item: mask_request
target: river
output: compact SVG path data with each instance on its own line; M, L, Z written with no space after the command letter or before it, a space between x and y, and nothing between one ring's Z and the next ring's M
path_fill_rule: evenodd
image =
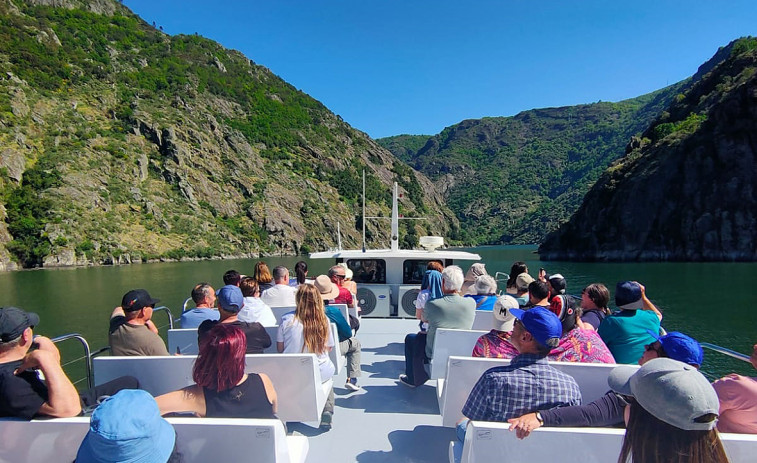
M636 280L647 286L647 294L664 313L663 326L670 331L681 331L698 339L747 353L757 341L757 310L753 309L748 295L757 280L757 263L600 263L540 262L533 246L491 246L465 249L480 254L490 274L498 271L507 272L514 261L521 260L526 262L533 277L542 266L550 273L562 273L567 279L568 293L578 295L584 286L593 282L604 282L614 295L615 282L623 280ZM35 333L51 336L74 332L83 334L94 349L107 344L107 324L112 309L119 304L123 294L130 289L145 288L171 310L177 319L183 303L196 283L207 280L216 289L221 286L223 273L232 268L244 273L250 273L258 259L239 259L62 269L48 269L0 273L0 304L17 306L40 314L41 322ZM750 365L706 351L704 370L713 375L721 375L731 371L754 375ZM268 257L263 259L271 267L282 264L291 269L301 257ZM327 271L331 261L303 259L309 263L311 277ZM79 355L72 342L60 345L65 359ZM155 316L157 325L166 325L168 320L162 312ZM70 369L79 370L75 363Z

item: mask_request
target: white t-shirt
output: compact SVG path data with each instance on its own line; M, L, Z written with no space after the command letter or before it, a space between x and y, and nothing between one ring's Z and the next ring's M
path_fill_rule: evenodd
M297 289L287 285L281 284L277 284L262 292L260 299L270 307L292 307L296 306L295 295Z
M257 322L265 327L276 326L276 319L270 307L263 302L260 298L250 297L244 297L244 305L238 314L238 319L242 321L250 323Z
M277 342L284 342L284 349L283 353L305 353L309 352L304 345L303 330L303 326L295 317L293 313L283 315L277 334ZM335 372L335 368L328 355L328 351L316 354L318 360L322 383L331 378ZM333 340L329 335L325 346L334 348Z

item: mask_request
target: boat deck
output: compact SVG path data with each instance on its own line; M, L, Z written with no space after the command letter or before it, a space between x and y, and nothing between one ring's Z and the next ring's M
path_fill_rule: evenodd
M288 432L308 436L310 448L306 462L319 463L328 461L337 463L358 462L364 463L381 462L443 462L448 460L448 442L456 438L454 428L443 428L436 395L436 381L428 381L425 385L414 389L398 384L398 376L404 372L404 335L418 330L417 321L398 319L363 319L357 336L362 344L360 391L352 392L343 387L347 378L345 369L335 379L335 409L332 429L326 432L302 423L288 423Z

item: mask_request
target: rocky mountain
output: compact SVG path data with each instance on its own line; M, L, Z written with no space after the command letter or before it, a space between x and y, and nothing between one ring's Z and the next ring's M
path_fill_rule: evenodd
M491 117L465 121L444 129L440 134L431 137L402 135L378 140L380 144L433 180L437 188L444 193L448 205L455 213L461 224L460 232L453 237L463 242L474 244L519 244L540 242L546 234L565 222L581 203L584 195L608 165L622 155L632 136L640 134L691 81L687 80L650 94L615 103L602 102L575 106L528 110L511 117Z
M701 78L688 90L675 98L670 107L659 116L622 158L612 164L587 194L581 206L569 221L547 237L538 250L543 259L614 260L757 261L757 181L757 39L749 37L737 40L720 50L716 56L717 60L700 69Z
M405 243L412 244L420 234L447 234L458 223L430 182L315 100L241 54L197 35L168 36L140 19L121 4L110 0L0 0L0 218L0 269L139 261L304 252L335 246L337 223L340 227L344 246L357 246L361 241L358 213L362 170L366 171L369 215L390 215L391 183L397 180L404 194L400 207L407 214L429 218L425 222L403 223ZM388 229L368 224L369 243L388 245Z

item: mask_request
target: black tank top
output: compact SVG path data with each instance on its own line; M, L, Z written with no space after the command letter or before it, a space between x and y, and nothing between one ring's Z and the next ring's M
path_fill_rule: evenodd
M273 412L272 404L268 400L263 382L258 374L249 373L247 378L243 383L225 391L218 392L207 388L203 388L206 407L206 417L243 418L276 418Z

